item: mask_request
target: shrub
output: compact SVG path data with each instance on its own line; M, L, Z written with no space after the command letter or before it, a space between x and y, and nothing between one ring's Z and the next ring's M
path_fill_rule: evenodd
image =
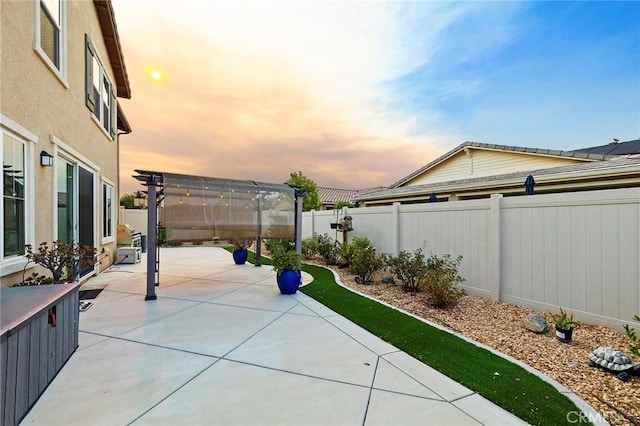
M279 250L290 251L295 251L295 244L294 240L290 239L270 239L268 240L264 240L266 247L272 254Z
M340 244L326 233L322 235L315 235L314 237L317 242L317 250L318 254L322 257L327 265L335 265L339 263L340 257Z
M365 236L361 237L355 237L350 243L343 245L340 254L343 262L348 265L351 265L356 255L359 251L368 249L368 248L373 246L370 240Z
M279 276L283 271L288 270L296 271L301 269L302 265L302 256L294 250L289 250L282 246L278 246L280 247L276 247L272 257L272 263L273 269Z
M387 270L400 282L402 289L406 292L418 292L422 290L423 283L428 272L428 268L421 247L411 254L403 250L396 256L386 256L385 261Z
M181 241L171 241L167 244L171 247L179 247L183 245L183 242Z
M339 201L335 204L334 209L335 210L339 210L343 208L343 207L352 208L354 207L354 204L350 202L346 201Z
M447 307L456 304L461 297L465 294L464 290L458 288L457 285L465 280L457 273L462 260L462 256L458 256L453 260L448 253L440 257L433 255L427 260L427 273L424 282L424 289L427 294L430 304L436 307Z
M245 250L252 246L254 240L249 238L244 238L246 239L234 239L229 241L230 244L232 244L235 250Z
M308 237L302 241L302 254L305 260L309 260L315 257L317 254L318 243L314 237Z
M160 227L158 228L157 237L157 244L160 245L166 244L166 228L162 227Z
M626 336L630 339L632 343L629 347L630 352L636 355L636 356L640 356L640 337L638 337L636 332L634 328L631 328L628 324L623 326L625 330ZM640 322L640 315L634 315L633 320Z
M361 249L355 253L351 259L349 269L360 278L363 284L371 283L373 274L384 266L384 256L380 254L376 254L376 250L374 246L370 246Z
M51 248L47 242L40 243L38 249L34 251L32 245L28 244L25 247L26 251L27 265L32 262L45 268L51 272L51 277L47 277L34 273L15 286L54 284L73 282L81 269L95 264L95 248L87 245L71 243L63 243L60 239L52 242Z

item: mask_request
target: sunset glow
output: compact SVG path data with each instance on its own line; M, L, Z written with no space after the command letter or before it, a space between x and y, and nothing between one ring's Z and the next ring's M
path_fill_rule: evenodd
M132 193L140 187L131 177L135 168L282 183L291 172L300 170L321 186L350 189L389 185L465 141L568 150L604 144L615 137L623 141L640 136L640 83L637 78L640 61L636 40L640 39L640 2L484 2L288 1L112 0L133 95L131 100L120 100L134 133L121 138L121 193Z

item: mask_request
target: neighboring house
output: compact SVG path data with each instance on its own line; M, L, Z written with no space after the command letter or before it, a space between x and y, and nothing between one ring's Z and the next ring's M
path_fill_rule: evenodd
M500 193L506 196L524 194L526 178L530 175L535 179L535 193L561 192L636 186L640 185L640 139L621 143L616 141L607 145L571 151L562 151L486 144L473 142L466 142L388 187L384 189L357 194L352 199L366 206L391 204L395 202L405 203L424 203L434 197L439 201L449 201L489 197L492 193Z
M111 264L115 257L118 196L118 155L119 135L132 131L115 97L130 98L131 92L111 2L103 0L87 1L32 0L28 1L4 1L0 4L1 62L0 134L2 143L3 187L0 214L3 238L0 242L0 282L4 286L19 282L23 276L25 244L57 241L78 242L96 247L100 261L95 268L83 272L83 276L89 276Z
M354 196L362 192L368 192L376 189L380 189L380 187L355 190L330 188L324 187L317 187L321 204L321 210L330 210L334 209L336 204L340 202L349 202L354 203L352 200Z

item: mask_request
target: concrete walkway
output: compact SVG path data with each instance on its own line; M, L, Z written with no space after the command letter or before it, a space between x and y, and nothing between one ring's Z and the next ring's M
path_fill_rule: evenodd
M78 349L21 424L64 425L159 425L431 425L524 424L521 420L364 330L300 292L294 295L280 295L275 280L275 275L270 266L234 265L230 254L221 248L182 247L161 249L160 286L156 288L158 300L145 302L146 284L146 258L141 264L115 266L88 281L86 288L105 288L87 311L80 313L80 341Z

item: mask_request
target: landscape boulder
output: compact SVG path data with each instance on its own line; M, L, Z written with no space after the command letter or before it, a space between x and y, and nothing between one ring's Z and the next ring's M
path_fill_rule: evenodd
M526 329L536 333L542 334L547 332L548 328L548 324L543 316L539 314L531 313L527 317L523 322Z

